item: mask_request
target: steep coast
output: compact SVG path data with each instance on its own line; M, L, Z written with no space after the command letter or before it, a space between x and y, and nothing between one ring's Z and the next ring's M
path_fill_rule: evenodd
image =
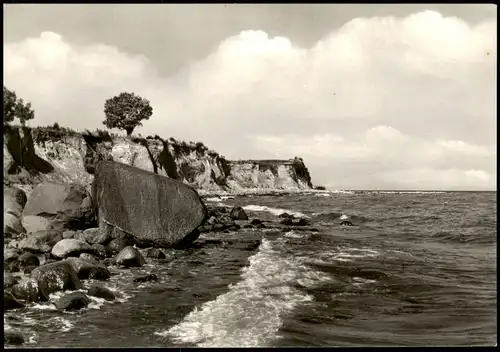
M113 160L175 179L192 186L203 194L212 193L256 193L270 191L299 191L312 189L311 177L302 159L297 157L289 160L250 160L230 161L216 152L209 149L201 143L188 143L172 139L164 139L158 136L144 138L140 137L127 138L102 132L85 132L81 133L62 128L55 128L4 126L4 184L16 185L29 193L33 186L44 180L64 182L76 182L89 187L93 179L95 167L100 160Z

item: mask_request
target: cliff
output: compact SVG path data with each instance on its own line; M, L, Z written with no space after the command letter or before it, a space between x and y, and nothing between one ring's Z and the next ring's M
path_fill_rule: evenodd
M92 181L95 167L100 160L114 160L184 182L203 192L226 192L230 193L260 190L284 190L291 191L308 190L312 188L311 177L301 158L289 160L259 160L229 161L214 151L210 150L201 143L189 143L178 141L172 138L165 140L157 136L144 138L135 137L129 138L109 134L105 131L79 133L65 128L49 128L39 127L31 129L26 127L4 126L4 184L14 184L30 192L33 186L45 179L60 182L77 182L89 187Z

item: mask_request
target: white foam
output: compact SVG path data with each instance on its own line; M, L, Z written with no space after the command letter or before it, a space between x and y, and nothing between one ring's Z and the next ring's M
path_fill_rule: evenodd
M57 310L56 306L51 302L45 304L39 303L33 305L32 308L38 310L49 310L53 311Z
M257 205L245 205L247 206L243 206L243 210L268 212L274 215L278 216L284 213L287 213L296 217L308 218L308 216L302 213L290 210L269 207L265 206Z
M67 332L71 331L74 326L72 322L67 319L63 317L53 317L48 320L48 323L52 326L56 328L59 332Z
M303 233L298 233L292 230L293 231L286 232L284 235L284 237L289 238L301 239L310 237L310 235L309 233L301 232Z
M348 216L343 214L340 218L340 220L343 220L348 219Z
M222 200L221 198L215 197L208 197L210 198L206 198L205 201L217 202L221 202Z
M165 331L155 333L158 335L171 338L174 343L191 343L196 344L200 347L256 347L265 346L271 341L278 338L277 333L283 322L283 317L291 312L298 305L311 301L313 297L305 294L294 287L297 283L309 287L321 281L330 279L324 274L317 272L313 272L294 257L285 257L274 249L273 245L282 239L271 241L263 239L257 254L249 258L250 265L243 269L242 281L230 287L229 292L219 296L215 300L208 302L197 308L185 317L181 323Z
M354 285L356 286L360 286L364 284L376 283L376 280L367 279L359 277L353 277L352 280L354 281Z
M300 257L306 261L319 264L330 264L335 261L348 262L353 260L351 259L370 257L376 257L380 255L380 252L369 248L358 248L338 247L334 250L322 251L316 253L314 258L310 258Z

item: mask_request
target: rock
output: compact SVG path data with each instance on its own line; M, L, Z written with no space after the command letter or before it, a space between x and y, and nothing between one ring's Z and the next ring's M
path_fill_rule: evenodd
M110 256L112 253L111 249L108 248L103 245L98 244L94 244L90 246L92 250L95 255L101 258L105 258Z
M218 221L217 217L213 216L211 216L206 222L207 224L212 225L216 223L218 223Z
M88 291L88 295L100 298L102 298L108 301L112 301L116 298L112 291L104 287L96 285L93 285Z
M17 217L17 218L21 218L24 206L25 206L27 199L25 192L20 189L16 187L4 187L4 213L9 213Z
M304 226L309 225L310 222L306 219L302 218L298 219L293 219L295 218L287 217L289 218L285 218L279 222L281 224L289 226Z
M23 217L32 215L45 217L51 221L51 226L55 229L81 229L90 227L95 224L95 218L92 207L88 205L88 200L84 201L89 195L83 186L75 184L60 184L49 182L45 182L40 184L32 191L23 211Z
M239 207L233 207L233 208L230 213L230 217L234 220L248 220L248 217L243 208Z
M11 273L20 271L19 264L17 261L10 261L7 265L8 271L11 272Z
M191 187L178 181L127 165L110 161L100 161L96 168L95 176L92 186L92 199L96 200L99 216L99 227L105 233L108 226L119 228L139 239L153 241L164 247L175 246L202 224L207 214L207 210L196 191Z
M102 232L99 228L89 228L91 229L87 229L83 232L85 240L90 244L96 244L105 245L109 243L111 239L111 236L107 233Z
M23 264L26 266L36 266L40 265L40 262L37 256L31 253L27 252L18 257L18 262Z
M284 218L284 219L280 221L280 225L281 224L289 226L293 225L293 219L291 218Z
M116 256L115 260L116 264L128 267L140 267L144 265L145 261L141 253L135 248L131 246L127 246Z
M126 247L132 245L131 241L126 239L120 238L116 238L118 239L113 239L108 245L108 247L111 251L113 253L118 253Z
M111 266L116 264L114 258L107 258L102 261L102 263L106 266Z
M214 224L212 227L213 231L220 231L226 228L225 227L223 224Z
M90 300L84 293L80 292L73 292L64 296L56 302L56 308L60 310L71 311L79 310L87 307L90 302Z
M41 266L37 268L31 273L31 277L38 283L39 290L42 295L48 297L50 293L65 290L78 290L82 287L78 275L69 263L65 261L60 261Z
M134 283L142 282L157 281L158 281L158 277L154 274L151 274L146 276L140 277L139 277L133 280Z
M18 248L22 250L27 251L34 253L45 253L50 252L53 246L62 239L61 233L51 230L46 231L42 231L28 234L29 236L19 242Z
M47 263L49 263L48 262L50 258L50 253L44 253L42 254L36 254L36 256L39 261L39 265L43 265Z
M18 281L12 274L4 271L4 289L13 287Z
M59 258L64 258L68 256L79 256L83 252L90 252L91 248L89 244L82 240L74 239L62 239L54 245L51 252L54 257Z
M260 224L253 226L257 229L260 229L267 228L265 224L261 223Z
M50 229L51 224L51 220L44 217L32 215L27 215L29 216L24 216L22 220L22 225L26 230L26 232L31 233L42 231L46 231Z
M248 228L253 228L253 225L249 224L246 224L241 227L245 229Z
M20 253L19 250L12 248L5 248L4 246L4 262L16 261L19 256Z
M67 258L65 261L70 264L73 269L77 274L79 279L83 280L85 279L89 279L104 280L110 278L110 274L107 268L102 264L97 261L92 261L86 260L79 258Z
M25 341L23 336L21 332L12 330L8 330L4 329L4 345L22 345Z
M73 236L75 236L77 232L71 230L67 230L62 233L63 240L64 239L70 239L75 237Z
M250 223L246 220L234 220L234 223L239 226L241 227L245 227L244 226L249 224Z
M258 219L252 219L250 223L252 225L257 225L262 224L262 221Z
M280 218L292 218L293 220L294 216L285 212L286 213L283 213L277 216Z
M33 265L27 265L21 268L25 269L23 271L23 272L25 275L29 275L37 266Z
M21 241L16 240L12 240L6 244L8 248L17 249L20 242Z
M165 259L166 257L164 253L159 249L155 248L150 248L145 251L145 256L147 257L159 259Z
M310 223L307 219L301 218L300 218L296 224L296 226L306 226L310 224Z
M92 262L99 262L98 258L92 254L88 253L81 253L79 257L81 259Z
M37 280L31 278L27 278L22 280L13 286L11 290L12 293L15 298L20 299L27 300L25 301L30 302L47 301L48 299L48 295L49 294L45 295L39 290L39 286Z
M4 212L4 237L14 237L26 232L25 228L23 227L21 222L17 216L11 213Z
M231 231L238 231L240 228L241 227L237 225L233 225L229 227L228 230Z
M73 239L80 240L80 241L87 242L85 237L83 233L84 232L78 231L74 234Z
M198 228L198 230L201 232L209 232L213 230L212 226L208 225L203 225Z

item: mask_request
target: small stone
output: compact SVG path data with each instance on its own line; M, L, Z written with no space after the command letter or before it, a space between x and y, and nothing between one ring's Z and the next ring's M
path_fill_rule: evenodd
M114 296L113 292L106 288L98 285L93 285L88 291L88 295L100 298L102 298L108 301L113 301L115 298L115 294Z
M137 283L141 282L158 281L158 277L154 274L151 274L146 276L140 277L139 277L133 280L133 282Z
M71 239L75 237L73 236L75 236L77 232L70 230L66 230L68 231L64 231L62 234L63 239Z
M115 261L118 265L121 265L127 267L140 267L144 265L145 261L141 253L135 248L131 246L127 246L116 256Z
M234 220L248 220L248 217L243 208L239 207L233 207L233 208L230 213L230 217Z
M56 308L62 310L69 311L73 311L82 309L87 307L90 302L90 300L84 293L80 292L74 292L64 296L58 301L56 303Z
M10 330L5 330L4 328L4 345L22 345L25 341L23 336L22 333L16 331Z
M166 257L165 255L160 249L156 248L150 248L145 251L145 256L147 257L159 259L165 259Z

